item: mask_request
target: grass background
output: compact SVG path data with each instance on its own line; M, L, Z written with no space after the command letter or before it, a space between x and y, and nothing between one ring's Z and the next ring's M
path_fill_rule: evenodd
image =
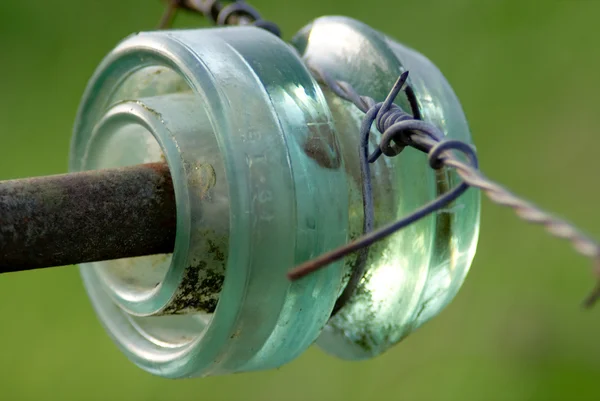
M548 237L538 228L522 224L508 212L484 200L479 251L462 291L443 313L385 355L370 361L357 363L343 362L312 348L293 363L274 371L174 382L149 375L131 364L108 339L92 312L75 268L71 267L3 276L0 280L0 400L167 400L313 400L317 401L352 400L599 400L600 375L600 309L583 313L578 302L592 284L588 261L574 254L566 244ZM600 59L600 1L560 0L447 0L346 2L341 0L251 1L268 18L279 23L288 38L312 18L328 14L342 14L363 20L427 55L441 68L460 98L470 122L484 171L509 187L600 237L598 174ZM153 29L162 11L159 0L59 0L41 1L1 0L0 9L0 179L66 172L71 126L84 86L101 58L122 38L135 31ZM187 27L204 24L193 17L178 18L177 26Z

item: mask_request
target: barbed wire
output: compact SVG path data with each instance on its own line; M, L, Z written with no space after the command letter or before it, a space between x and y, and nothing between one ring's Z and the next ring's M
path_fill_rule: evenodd
M479 189L496 204L511 208L519 218L530 223L541 225L552 235L569 241L577 252L592 259L594 263L594 272L597 278L595 287L582 303L586 307L591 307L600 297L600 245L569 222L549 214L532 203L517 196L502 186L486 177L479 169L477 154L472 146L462 141L448 139L442 131L432 124L421 120L413 90L406 82L408 78L408 70L401 74L384 102L377 103L374 99L361 95L347 82L336 80L309 60L304 62L316 80L327 87L340 98L350 102L365 114L360 130L360 162L363 202L363 235L356 240L297 266L288 273L289 280L298 280L343 258L352 253L358 253L350 279L335 305L332 315L338 312L354 294L365 273L370 245L449 205L471 187ZM405 147L412 147L427 154L429 164L433 169L452 168L462 180L458 185L401 219L378 229L374 229L374 213L370 164L375 162L383 155L390 157L398 156ZM171 0L161 21L161 27L165 28L170 24L178 7L200 13L218 25L256 25L280 37L280 31L276 24L263 20L255 9L243 1L226 2L215 0ZM411 106L413 115L407 113L393 102L403 88ZM369 138L374 123L381 136L379 145L373 153L369 155ZM467 162L458 157L456 151L466 156Z

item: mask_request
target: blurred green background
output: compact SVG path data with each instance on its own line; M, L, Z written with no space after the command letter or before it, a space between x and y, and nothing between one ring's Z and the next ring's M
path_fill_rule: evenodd
M354 363L337 360L314 348L289 365L273 371L212 378L174 381L154 377L133 366L113 345L95 318L81 285L77 269L70 267L3 276L0 281L0 400L167 400L324 400L600 400L600 310L582 311L578 303L593 283L588 261L572 252L567 244L547 237L539 228L522 224L511 213L484 201L479 251L462 291L444 312L385 355L370 361ZM347 2L330 0L277 1L253 0L253 4L268 18L281 24L288 38L312 18L328 14L342 14L360 19L426 54L439 66L459 95L471 126L485 172L524 196L582 226L587 232L600 237L598 166L600 87L600 1L555 0L521 1L448 0ZM66 172L71 126L84 86L100 60L119 40L133 32L155 28L163 5L157 0L62 0L38 1L4 0L0 1L0 179ZM203 26L203 22L188 16L178 18L176 27Z

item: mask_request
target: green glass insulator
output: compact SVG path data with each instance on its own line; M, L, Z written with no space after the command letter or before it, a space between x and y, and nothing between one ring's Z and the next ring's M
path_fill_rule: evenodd
M361 359L373 357L385 351L440 312L453 298L462 284L475 254L479 228L480 197L476 190L471 189L451 205L372 246L365 275L352 299L328 323L318 341L318 345L327 352L346 359ZM426 57L361 23L344 17L323 17L314 21L299 32L291 41L307 63L329 73L332 78L349 83L361 94L382 102L401 72L409 70L408 84L414 90L418 109L423 119L435 125L450 138L471 142L468 125L458 99L441 73ZM455 172L446 170L434 171L429 166L425 155L414 149L405 149L398 157L382 158L372 165L373 192L376 228L405 216L460 182ZM358 155L358 130L363 114L353 105L336 97L327 88L322 87L336 123L341 152L345 167L348 190L349 214L348 240L356 238L362 231L362 205ZM407 96L400 96L395 103L411 113L411 106ZM371 135L372 151L380 136L373 128ZM350 268L354 262L352 255L344 261Z
M265 31L251 27L142 33L126 38L102 62L89 82L78 113L70 153L70 171L79 171L157 162L168 162L174 186L177 210L177 229L174 253L85 264L80 268L84 284L102 324L123 352L140 367L155 374L171 378L213 375L277 367L295 358L314 342L329 317L341 285L343 271L341 262L298 282L290 282L285 275L291 267L345 243L348 222L345 174L337 149L333 119L322 92L291 47ZM317 148L319 163L309 151Z
M299 281L290 282L285 275L291 268L362 235L363 209L358 154L358 130L364 114L315 81L304 62L323 70L336 79L347 82L360 93L382 102L400 73L408 68L419 114L452 138L472 141L460 104L442 74L424 57L360 23L341 17L319 18L296 35L291 46L259 28L243 27L142 33L127 38L104 59L89 82L78 113L71 146L70 170L79 171L157 162L167 162L173 180L177 209L177 229L174 253L84 264L80 270L87 291L100 320L114 341L133 362L151 373L170 378L215 375L278 367L294 359L316 341L325 351L346 359L370 358L383 352L445 308L460 288L475 253L479 221L479 195L470 190L452 205L372 246L366 272L353 298L331 319L332 308L355 264L355 254ZM372 165L376 227L400 218L457 184L459 178L451 171L432 171L424 154L408 148L395 158L383 157ZM411 104L403 94L396 103L410 112ZM373 128L370 145L375 148L379 135Z

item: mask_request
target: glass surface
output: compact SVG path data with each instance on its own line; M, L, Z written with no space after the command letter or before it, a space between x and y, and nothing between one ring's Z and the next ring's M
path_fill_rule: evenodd
M348 359L370 358L385 351L442 310L462 284L475 252L479 220L479 194L470 190L449 207L416 223L372 246L366 273L354 296L339 313L329 321L318 341L321 348L337 356ZM335 79L350 83L360 93L382 102L402 71L410 70L409 83L415 90L420 110L425 120L433 123L450 137L470 141L468 126L458 101L440 72L423 56L395 42L362 23L344 17L325 17L316 20L298 33L292 41L304 59L326 71ZM405 149L400 156L392 158L381 157L372 167L376 228L407 215L456 183L456 176L445 171L435 172L428 165L425 155L414 149ZM327 88L323 88L337 125L342 154L349 183L349 215L348 240L353 239L362 233L362 206L358 152L358 131L363 115L357 108L333 95ZM396 103L405 110L411 111L406 95L400 95ZM371 143L373 150L380 136L373 127ZM351 267L355 257L351 256L344 262Z
M161 160L168 161L175 188L177 207L177 234L174 254L140 260L117 261L81 267L84 283L102 323L125 354L142 368L165 377L203 376L277 367L295 358L314 342L327 320L342 283L342 262L294 284L285 277L289 268L345 242L347 222L347 187L330 112L321 91L294 52L285 43L258 28L235 28L143 33L128 38L107 56L91 79L79 111L72 143L71 171ZM198 279L212 264L214 291L204 295L208 283ZM131 265L130 271L119 271L123 264ZM220 237L215 249L211 235Z

